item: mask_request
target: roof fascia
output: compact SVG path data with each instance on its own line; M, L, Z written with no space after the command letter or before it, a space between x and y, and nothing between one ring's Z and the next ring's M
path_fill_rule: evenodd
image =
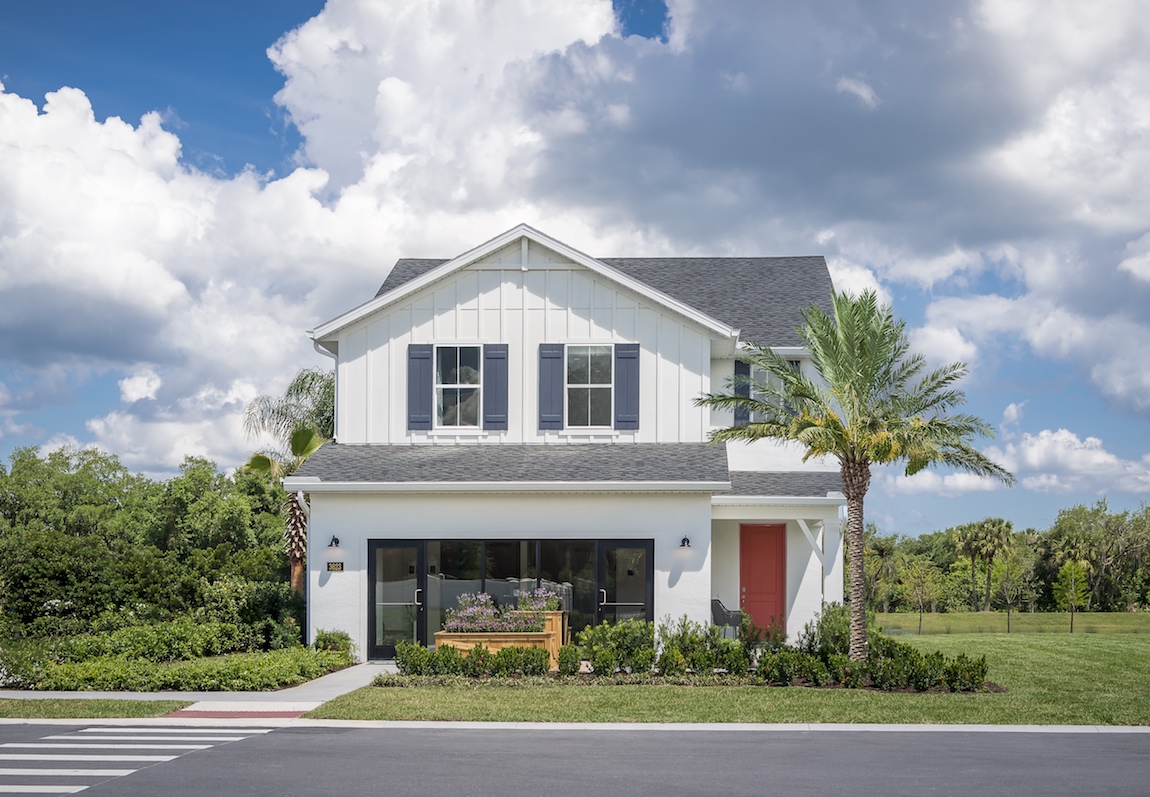
M401 300L523 237L565 256L574 262L668 308L734 344L738 340L739 331L686 304L587 255L525 224L521 224L436 267L389 292L375 298L307 332L314 341L326 338L357 322L363 318L393 303Z
M789 506L804 505L827 506L845 506L846 500L841 493L829 493L825 496L757 496L735 495L715 495L712 500L712 506Z
M553 481L507 482L350 482L322 481L314 477L287 477L282 482L288 492L327 493L449 493L472 492L580 492L585 493L607 492L611 493L630 492L688 492L711 493L730 490L730 483L722 481Z

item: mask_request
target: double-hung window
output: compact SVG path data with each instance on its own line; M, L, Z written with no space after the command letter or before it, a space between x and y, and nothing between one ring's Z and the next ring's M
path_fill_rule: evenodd
M593 430L600 429L635 430L639 428L639 345L631 343L603 344L544 344L539 348L539 429L544 430Z
M508 429L508 345L504 343L488 343L480 345L414 343L408 345L407 416L407 429L420 431L474 429L503 432Z
M567 427L603 427L608 428L612 427L613 389L613 347L609 345L568 345L566 351L566 381Z
M436 345L435 350L435 375L436 427L476 427L480 426L481 390L481 346Z

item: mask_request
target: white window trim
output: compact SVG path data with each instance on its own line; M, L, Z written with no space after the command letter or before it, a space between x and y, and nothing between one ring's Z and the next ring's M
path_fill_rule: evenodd
M564 358L563 362L564 384L563 392L564 406L564 431L570 431L576 434L594 434L606 431L614 431L615 366L615 344L611 342L570 342L564 343ZM610 411L610 423L606 425L595 425L577 426L570 423L569 390L572 386L568 381L568 353L571 346L584 347L604 347L610 350L610 361L611 375L609 384L603 383L589 383L585 385L574 385L574 387L602 388L606 386L610 391L609 407Z
M432 362L433 380L433 433L464 434L483 433L483 404L484 400L483 379L483 365L484 349L482 343L470 342L442 342L433 344L433 358ZM479 353L479 380L475 385L453 384L446 384L438 382L438 353L441 348L477 348ZM440 410L439 403L439 390L452 388L474 389L478 391L479 403L476 425L441 425L439 421Z

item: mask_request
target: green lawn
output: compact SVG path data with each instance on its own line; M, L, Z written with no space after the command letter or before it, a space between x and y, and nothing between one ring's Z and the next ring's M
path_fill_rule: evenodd
M989 634L1006 632L1006 615L1004 611L929 614L923 615L923 634L966 634L970 633ZM1075 615L1075 634L1150 633L1150 612L1080 612ZM1035 613L1013 612L1011 618L1011 632L1016 633L1054 633L1065 634L1069 632L1069 614L1056 612ZM889 635L918 634L918 613L879 613L876 617L878 625Z
M29 719L60 719L127 718L159 717L190 705L189 701L158 700L154 701L103 699L0 699L0 718Z
M891 694L860 690L759 687L608 686L553 683L534 686L463 685L444 687L385 688L367 687L323 705L307 717L341 719L589 722L922 723L1150 725L1150 637L1127 635L1040 635L970 634L906 639L926 650L942 649L945 653L987 654L990 664L990 680L1008 688L1006 693L954 694Z

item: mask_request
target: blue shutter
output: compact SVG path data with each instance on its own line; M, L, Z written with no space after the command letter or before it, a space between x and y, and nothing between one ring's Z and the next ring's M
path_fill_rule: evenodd
M736 360L734 364L734 372L736 380L738 380L742 377L750 378L750 364L746 362ZM739 407L734 410L734 425L738 426L748 424L750 420L750 414L748 409ZM750 397L750 383L745 381L736 381L734 388L735 396Z
M616 344L614 348L615 367L614 384L615 396L614 400L615 406L614 429L633 430L639 428L639 344Z
M564 386L565 382L564 365L564 345L542 343L539 350L539 430L555 430L564 428Z
M487 430L508 430L508 344L484 344L483 349L483 383L482 387L483 397L483 428Z
M433 346L429 344L408 344L408 430L431 430L434 409L433 354Z

